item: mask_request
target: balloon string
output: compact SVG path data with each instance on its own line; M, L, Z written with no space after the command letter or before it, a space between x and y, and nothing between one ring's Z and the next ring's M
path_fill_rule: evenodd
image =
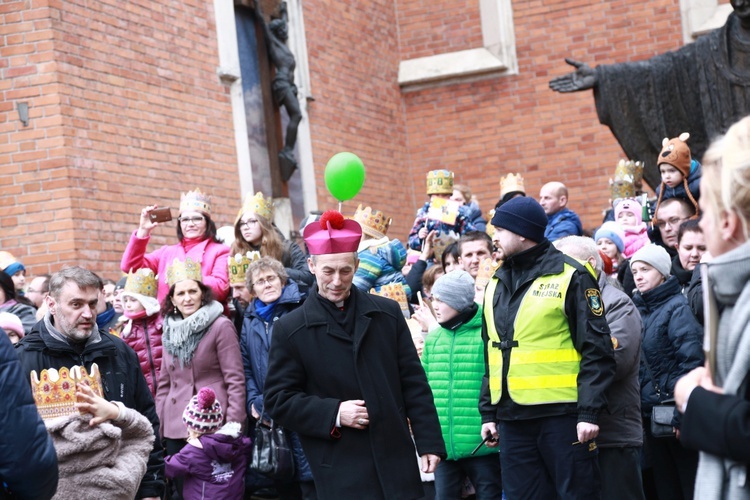
M341 214L342 210L342 203L340 200L338 206L338 210Z

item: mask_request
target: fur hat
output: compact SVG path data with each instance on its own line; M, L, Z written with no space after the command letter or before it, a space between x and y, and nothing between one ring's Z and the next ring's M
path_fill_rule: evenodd
M624 199L615 205L614 209L615 219L618 220L620 213L627 211L633 213L636 219L638 225L643 222L643 208L641 204L636 200L632 199Z
M665 163L671 165L682 173L684 177L689 177L691 166L691 152L686 142L691 135L686 132L677 137L672 139L664 138L662 144L662 149L657 160L657 167Z
M431 291L434 298L446 304L455 310L460 313L469 309L474 302L475 288L475 284L473 279L470 274L463 270L457 270L440 276L434 284Z
M597 242L602 238L606 238L612 241L616 246L619 252L622 253L625 247L624 242L625 237L622 228L615 222L611 221L607 221L597 230L594 236L594 241Z
M534 199L530 197L517 197L508 201L498 208L496 210L491 222L493 226L503 228L537 243L543 240L548 220L547 216L539 203Z
M210 387L204 387L199 390L197 395L193 396L183 413L183 421L188 429L200 433L207 433L214 432L220 428L224 418L221 405L216 398L215 392Z
M672 263L669 255L663 247L652 243L643 247L639 250L631 257L630 262L631 267L636 262L643 262L653 267L658 271L666 278L670 277Z

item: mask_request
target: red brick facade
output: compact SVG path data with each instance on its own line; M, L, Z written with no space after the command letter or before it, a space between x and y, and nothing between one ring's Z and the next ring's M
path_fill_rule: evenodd
M230 223L240 201L230 95L215 73L219 63L213 3L209 0L96 1L23 0L0 3L0 187L2 194L0 247L21 257L32 275L55 270L67 263L81 263L114 278L122 251L137 222L139 208L151 202L177 207L180 191L200 186L213 194L217 223ZM401 91L397 80L399 61L482 46L478 2L410 0L396 3L384 1L307 0L303 3L312 95L316 100L307 105L319 208L334 206L323 184L323 167L330 156L345 149L359 154L367 166L367 181L359 197L344 204L344 212L353 212L359 202L387 211L395 220L389 235L405 239L416 210L424 201L424 174L432 168L449 168L475 191L485 212L497 201L501 173L523 172L529 194L536 196L543 182L561 179L571 190L571 207L582 215L586 229L595 227L608 198L607 180L622 154L610 132L598 123L591 91L563 96L547 89L549 79L568 71L564 56L598 64L645 58L681 46L679 0L544 0L513 1L518 74L436 86L412 92ZM17 105L28 102L30 122L25 128L18 119ZM172 229L158 231L154 243L174 242Z

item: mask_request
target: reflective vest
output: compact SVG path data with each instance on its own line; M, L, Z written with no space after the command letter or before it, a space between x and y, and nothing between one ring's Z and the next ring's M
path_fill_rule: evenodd
M577 381L581 356L574 346L567 317L565 313L565 300L568 287L576 268L565 261L563 272L556 275L542 276L534 280L522 300L515 317L513 342L501 342L495 323L493 298L499 280L494 276L486 288L484 314L489 340L486 347L488 357L490 397L493 404L497 404L502 396L503 354L504 349L510 349L507 385L511 400L520 405L529 405L578 402Z

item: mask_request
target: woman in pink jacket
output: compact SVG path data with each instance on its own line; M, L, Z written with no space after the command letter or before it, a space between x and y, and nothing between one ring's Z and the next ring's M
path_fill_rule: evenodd
M212 290L201 282L201 269L199 264L188 258L184 261L174 261L167 270L166 276L169 287L168 293L162 304L163 326L162 340L163 356L156 397L156 408L160 423L160 433L166 444L165 449L166 455L175 455L185 446L188 434L182 419L183 410L200 387L210 387L215 392L217 400L225 410L226 422L244 423L246 416L246 396L244 370L237 333L232 322L223 315L223 306L212 298ZM180 480L175 480L175 487L181 496L182 484Z
M213 298L223 304L226 300L229 288L227 266L229 247L221 243L216 236L217 227L211 217L211 201L208 195L197 189L182 194L177 229L179 243L162 247L151 253L146 253L151 231L161 223L150 221L149 212L158 207L152 205L141 210L139 227L132 235L121 260L121 270L126 273L142 268L151 268L158 276L158 299L160 304L167 295L169 287L166 281L166 269L176 259L183 261L188 258L201 264L203 283L213 290Z

